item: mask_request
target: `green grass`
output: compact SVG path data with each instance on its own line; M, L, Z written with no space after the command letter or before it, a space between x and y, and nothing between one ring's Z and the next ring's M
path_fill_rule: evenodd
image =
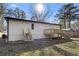
M70 42L64 45L66 46L73 49L79 49L79 44L78 44L74 42Z
M55 46L58 47L70 53L74 54L79 55L79 41L74 41L65 43L61 44Z
M58 52L54 50L53 47L48 47L46 48L42 49L44 50L38 50L26 52L16 53L17 56L22 56L20 55L25 56L50 56L55 55L59 55L61 54L57 53Z

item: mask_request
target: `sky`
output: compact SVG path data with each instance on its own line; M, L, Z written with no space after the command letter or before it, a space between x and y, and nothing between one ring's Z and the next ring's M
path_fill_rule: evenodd
M47 22L58 23L58 19L55 17L54 17L57 13L57 11L65 4L63 3L47 3L42 5L46 6L44 7L50 8L50 9L52 12L52 16L46 20ZM7 7L10 8L14 9L15 8L17 7L25 11L25 12L28 17L26 18L30 18L31 14L29 12L29 8L33 5L35 4L33 3L9 3ZM74 4L77 5L79 8L79 4Z

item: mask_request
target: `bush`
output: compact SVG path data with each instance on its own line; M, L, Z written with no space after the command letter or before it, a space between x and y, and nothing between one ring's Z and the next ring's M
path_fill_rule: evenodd
M8 35L4 34L2 35L2 39L4 39L8 37L6 36Z

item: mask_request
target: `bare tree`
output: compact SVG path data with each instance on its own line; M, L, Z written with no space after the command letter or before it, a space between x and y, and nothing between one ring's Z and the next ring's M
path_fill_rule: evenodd
M14 17L14 10L12 9L7 9L5 15L7 17Z
M2 17L5 12L6 8L6 4L2 3L0 3L0 17Z
M46 7L48 6L44 7L44 10L39 14L35 9L35 5L32 5L29 10L32 16L31 19L37 21L42 21L42 22L47 20L47 19L51 17L53 12L49 9L51 8Z
M0 3L0 31L3 31L3 28L4 16L6 9L6 5L8 4Z
M22 10L19 11L21 12L20 15L22 17L19 17L25 19L26 17L26 13Z
M16 9L7 9L6 16L13 17L21 19L25 19L26 17L26 13L22 10L18 8L14 8Z
M15 8L14 10L14 14L16 18L20 18L20 9L19 8Z

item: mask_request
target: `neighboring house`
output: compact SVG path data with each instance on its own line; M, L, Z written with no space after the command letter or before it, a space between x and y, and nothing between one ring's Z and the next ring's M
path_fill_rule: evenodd
M35 39L39 39L46 38L46 36L44 34L44 30L47 29L60 29L60 24L55 24L44 22L33 21L31 20L20 19L8 17L5 17L5 18L7 21L7 31L8 37L8 41L15 41L19 40L32 41Z

